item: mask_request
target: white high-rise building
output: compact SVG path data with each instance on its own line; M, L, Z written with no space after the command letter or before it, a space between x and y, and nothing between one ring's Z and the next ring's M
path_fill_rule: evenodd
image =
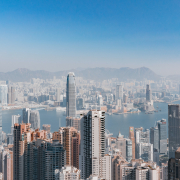
M67 77L66 93L66 117L76 117L76 90L75 75L73 72L70 72Z
M79 165L81 172L81 179L85 179L90 177L90 175L99 177L101 175L102 159L104 157L105 153L105 112L103 111L95 110L91 110L81 118L81 144L80 148Z
M102 171L100 176L104 179L109 180L111 180L111 171L112 171L111 167L112 169L111 164L111 156L107 154L102 158L102 167L101 165Z
M62 170L56 169L55 172L55 180L80 180L80 170L74 167L70 166L66 166L61 169Z
M7 104L7 97L8 89L7 85L0 85L0 100L2 104L2 106L6 106Z

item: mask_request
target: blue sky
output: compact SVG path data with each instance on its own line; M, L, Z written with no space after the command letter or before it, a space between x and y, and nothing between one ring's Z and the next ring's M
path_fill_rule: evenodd
M159 74L165 75L174 74L179 74L180 60L180 0L153 0L149 1L145 0L65 0L0 0L0 63L1 61L0 71L6 72L19 68L28 68L32 70L38 70L42 69L52 71L66 70L74 68L103 67L110 67L114 68L127 67L135 68L145 66L150 68Z

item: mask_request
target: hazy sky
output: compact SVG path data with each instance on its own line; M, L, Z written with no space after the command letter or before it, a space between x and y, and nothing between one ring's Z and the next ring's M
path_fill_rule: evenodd
M65 69L95 67L113 67L117 68L124 67L130 67L134 68L144 66L149 67L157 73L162 75L169 74L179 74L180 64L180 0L20 0L0 0L0 71L4 72L13 70L17 68L28 68L32 70L42 70L57 71Z

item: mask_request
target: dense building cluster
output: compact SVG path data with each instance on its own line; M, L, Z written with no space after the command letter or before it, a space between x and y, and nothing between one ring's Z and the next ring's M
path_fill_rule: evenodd
M9 180L78 180L82 179L87 180L156 180L179 179L180 175L180 105L172 104L168 104L168 132L166 119L158 120L154 126L148 129L129 127L129 137L126 137L119 132L115 138L111 133L105 129L105 123L106 115L124 113L132 113L142 111L146 113L152 113L157 110L153 104L154 100L163 101L175 99L180 96L176 95L168 99L168 87L173 87L176 85L169 83L160 85L153 82L146 84L146 82L129 82L117 83L117 79L110 80L101 82L101 88L92 81L87 82L81 78L75 79L75 73L69 73L66 82L66 89L58 88L64 85L64 77L61 79L54 78L53 81L34 79L29 83L19 83L15 84L10 82L0 85L0 102L1 100L0 112L0 179ZM43 124L41 131L40 122L40 115L38 110L31 109L32 107L51 108L56 108L57 111L61 110L66 112L66 127L59 126L58 131L51 132L51 124ZM10 109L22 107L22 115L13 115L12 119L11 132L6 135L2 130L2 109ZM46 87L51 85L51 89Z

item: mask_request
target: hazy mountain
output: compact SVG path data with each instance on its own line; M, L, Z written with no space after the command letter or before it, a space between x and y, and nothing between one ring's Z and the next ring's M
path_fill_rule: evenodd
M32 71L28 69L24 68L20 68L10 72L5 72L7 73L0 72L0 80L8 80L16 82L28 81L32 78L51 79L55 76L58 78L62 76L67 76L68 72L74 72L77 78L78 77L82 77L86 79L88 79L100 81L113 78L119 78L120 82L121 80L132 79L141 80L146 79L155 80L159 80L160 76L156 74L151 70L149 68L143 67L134 69L126 67L118 69L114 68L97 68L79 69L75 69L67 71L50 72L42 70Z

